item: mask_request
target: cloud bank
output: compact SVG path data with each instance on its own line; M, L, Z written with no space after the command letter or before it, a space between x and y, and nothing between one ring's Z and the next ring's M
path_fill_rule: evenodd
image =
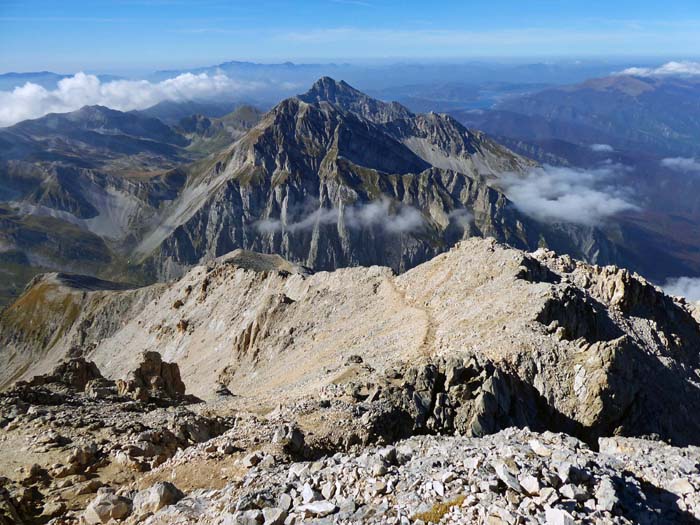
M617 74L626 75L647 77L664 76L700 76L700 62L682 61L684 62L671 61L657 68L635 67L625 69Z
M146 108L165 100L180 101L223 95L232 95L246 93L258 87L258 83L236 81L223 74L209 75L205 73L199 74L186 73L155 83L144 80L119 80L102 83L97 76L82 73L60 80L56 88L51 90L30 82L11 91L0 91L0 127L10 125L26 119L37 118L52 112L67 112L76 110L86 105L101 105L114 109L123 111Z
M586 170L573 168L554 167L546 165L534 169L524 176L511 175L503 178L503 188L506 194L522 212L542 222L569 223L591 226L597 225L620 212L638 209L631 199L632 195L629 189L615 185L614 178L626 168L616 164L610 164L599 168Z
M661 165L670 169L686 173L700 173L700 162L694 158L675 157L673 158L666 158L661 160Z
M341 210L334 208L318 208L318 201L307 202L303 207L304 211L300 214L302 218L292 222L286 223L278 219L265 219L256 223L256 228L262 233L273 233L279 231L295 232L309 230L319 225L337 224L341 219L345 226L352 229L359 229L377 226L389 233L396 234L414 232L426 227L425 221L420 211L410 206L404 205L399 208L396 213L391 213L391 202L387 199L382 199L365 204L358 204L346 207ZM460 217L461 221L465 217Z
M667 294L677 296L681 296L691 301L700 301L700 277L687 277L680 277L668 279L662 287Z

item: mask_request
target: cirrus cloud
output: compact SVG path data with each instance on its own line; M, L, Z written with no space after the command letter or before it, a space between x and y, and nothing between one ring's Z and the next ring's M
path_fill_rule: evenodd
M67 112L76 110L86 105L100 105L122 111L144 109L165 100L180 101L224 95L242 94L250 92L260 86L258 82L240 82L220 73L214 75L185 73L156 83L145 80L119 80L103 82L96 76L80 72L71 77L60 80L56 89L48 89L30 82L11 91L0 91L0 126L8 126L26 119L37 118L52 112Z

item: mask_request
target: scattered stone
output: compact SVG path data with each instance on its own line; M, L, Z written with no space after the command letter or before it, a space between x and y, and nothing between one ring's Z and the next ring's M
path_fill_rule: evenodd
M494 464L494 468L498 476L508 487L517 492L522 492L523 489L515 476L509 471L507 466L502 462L498 462Z
M538 455L543 457L547 457L551 456L551 451L538 440L537 439L533 439L529 441L530 448Z
M575 525L575 521L573 517L566 511L558 508L550 508L545 509L546 525Z
M244 457L243 462L243 466L250 468L255 466L261 463L265 456L262 452L256 451Z
M671 481L668 486L668 490L680 496L682 496L696 492L695 487L685 478L679 478Z
M525 492L530 495L534 495L539 494L540 489L540 485L539 480L530 474L521 475L518 479L520 485Z
M328 501L313 501L297 508L297 510L306 516L319 518L327 516L338 511L338 507L334 504Z
M323 499L320 493L312 488L310 484L306 483L303 487L301 493L303 503L309 503L317 501Z
M107 523L111 520L120 520L125 518L131 513L132 507L131 502L129 499L116 495L113 491L109 491L102 488L97 496L88 506L84 512L83 517L87 524L92 525Z
M82 485L80 487L76 492L77 495L82 495L95 493L99 488L103 487L103 483L97 479L93 479L88 481Z
M264 521L264 525L283 525L287 516L286 510L278 508L266 508L262 510Z
M285 511L287 511L291 508L293 503L292 499L290 495L286 493L282 493L279 497L278 503L278 507Z
M608 512L612 512L615 506L618 502L618 498L616 493L616 489L611 479L607 476L602 478L595 493L596 505L596 509Z
M582 502L586 501L589 497L588 490L583 487L572 484L568 484L563 486L559 489L560 494L566 498Z
M133 513L139 516L145 516L156 512L166 506L174 504L184 497L184 494L171 483L167 482L158 482L150 488L140 491L133 497Z

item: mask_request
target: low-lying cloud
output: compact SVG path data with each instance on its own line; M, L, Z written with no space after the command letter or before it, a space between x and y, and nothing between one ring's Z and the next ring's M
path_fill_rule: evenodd
M675 296L681 296L691 301L700 301L700 277L688 277L685 276L668 279L662 287L667 294Z
M694 158L676 157L671 158L666 158L661 160L661 165L670 169L686 173L700 173L700 161Z
M381 199L365 204L357 204L340 209L336 208L319 208L317 202L308 202L304 204L302 213L297 214L301 217L292 222L285 223L278 219L265 219L257 222L255 226L261 233L273 233L279 231L296 232L310 230L319 225L335 224L342 221L345 226L352 229L359 229L371 227L380 227L386 232L395 234L415 232L423 229L426 225L425 220L420 211L411 206L403 205L393 214L391 208L391 202L387 199ZM458 220L464 220L463 215Z
M626 75L646 77L679 76L681 77L696 76L700 76L700 62L684 61L672 61L655 68L641 67L632 67L619 72L620 75Z
M593 226L601 223L620 212L639 209L632 201L632 192L627 188L615 184L614 178L627 168L616 164L608 164L595 169L584 169L556 167L546 165L533 169L525 176L511 175L503 179L503 187L506 194L522 212L542 222L570 223Z
M143 80L119 80L103 82L96 76L82 73L60 80L56 89L48 89L30 82L11 91L0 91L0 127L10 125L26 119L37 118L53 112L67 112L76 110L86 105L100 105L122 111L144 109L165 100L181 101L224 95L246 94L259 87L259 83L238 81L220 73L214 75L185 73L156 83Z
M606 153L613 152L614 148L610 145L606 144L590 144L590 149L595 152Z

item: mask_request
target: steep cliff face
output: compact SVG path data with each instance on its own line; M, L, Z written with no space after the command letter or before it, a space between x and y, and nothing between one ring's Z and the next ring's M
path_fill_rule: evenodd
M260 123L230 148L193 172L180 197L136 248L136 256L155 277L165 279L181 276L187 267L238 248L278 254L314 269L332 269L344 266L382 264L403 272L469 236L490 236L520 248L535 248L542 243L579 255L586 255L569 236L551 231L520 214L492 183L502 173L520 173L532 164L479 134L465 129L452 118L435 114L415 116L400 106L376 101L344 84L322 78L307 94L280 103Z

